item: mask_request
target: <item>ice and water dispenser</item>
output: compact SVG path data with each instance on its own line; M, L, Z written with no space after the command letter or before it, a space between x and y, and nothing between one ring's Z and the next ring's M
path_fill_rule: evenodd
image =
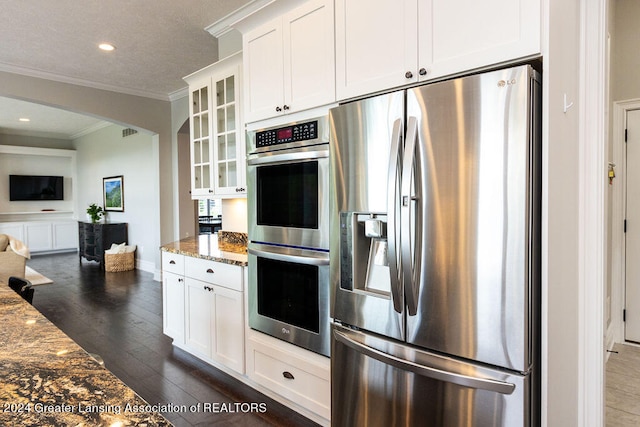
M389 297L391 290L388 260L387 220L386 214L343 212L340 215L340 226L341 234L340 238L341 288L351 291L369 293Z

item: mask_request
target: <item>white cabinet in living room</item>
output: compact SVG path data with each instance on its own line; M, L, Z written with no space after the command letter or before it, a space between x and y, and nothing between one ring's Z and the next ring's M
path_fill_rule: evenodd
M53 250L60 250L72 248L76 248L78 244L78 226L76 222L53 222L52 224Z
M333 0L311 0L281 16L248 32L243 36L244 66L246 81L245 116L247 123L307 109L331 103L335 100L335 90Z
M8 234L19 240L23 241L32 253L69 250L77 250L78 246L78 226L76 221L58 220L60 221L35 221L13 222L0 223L0 233Z
M238 197L246 194L244 157L245 149L242 130L243 126L240 108L241 90L241 54L238 53L203 69L184 78L189 84L191 147L191 193L193 198L216 197Z
M336 0L336 90L338 101L417 82L440 78L498 64L537 56L541 51L541 2L537 0L493 0L481 2L465 0Z
M31 252L35 252L40 251L44 251L53 249L53 245L52 224L47 222L34 222L32 223L25 223L25 243Z

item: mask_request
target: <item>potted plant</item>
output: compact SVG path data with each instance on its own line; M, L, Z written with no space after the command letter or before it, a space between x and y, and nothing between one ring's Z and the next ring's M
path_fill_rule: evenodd
M103 214L103 210L101 206L98 206L94 203L90 205L89 206L86 211L89 216L90 216L92 224L98 222Z

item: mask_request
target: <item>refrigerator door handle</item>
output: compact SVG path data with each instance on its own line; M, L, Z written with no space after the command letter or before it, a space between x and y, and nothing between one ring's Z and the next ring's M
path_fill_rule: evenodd
M416 152L419 148L417 143L418 133L418 125L416 117L409 117L407 123L407 132L403 162L401 191L402 197L401 228L401 255L402 275L408 315L413 316L417 315L418 295L420 285L421 259L421 243L416 243L412 236L421 236L421 181L420 158L416 159ZM413 234L412 231L412 211L414 204L410 202L416 202L413 224ZM412 183L414 193L412 197ZM416 253L412 253L412 246Z
M391 225L388 229L387 233L388 249L388 259L391 281L391 293L394 309L398 313L402 313L404 304L401 289L401 273L398 261L398 247L400 232L397 219L398 213L398 182L399 164L401 160L402 119L397 119L393 125L392 138L389 159L389 164L387 188L387 223Z
M502 381L465 375L426 366L388 354L351 339L340 331L334 330L334 339L356 351L381 362L412 373L440 381L447 382L470 388L485 390L502 394L509 395L513 393L515 389L515 384Z

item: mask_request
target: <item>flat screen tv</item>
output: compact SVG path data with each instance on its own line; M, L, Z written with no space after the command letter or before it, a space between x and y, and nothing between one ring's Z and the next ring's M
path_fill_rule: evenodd
M24 175L10 175L10 201L25 201L48 200L64 200L63 187L63 176L46 176Z

